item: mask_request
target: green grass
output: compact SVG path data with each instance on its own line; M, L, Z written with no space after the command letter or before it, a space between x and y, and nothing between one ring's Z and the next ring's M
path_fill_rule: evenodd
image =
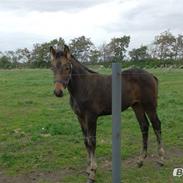
M64 98L59 99L53 96L53 82L51 70L41 69L23 69L21 70L0 70L0 170L9 176L24 174L34 171L41 172L68 171L70 172L65 174L59 182L66 183L80 183L85 182L86 178L83 172L86 164L86 153L79 124L69 105L69 96L66 90ZM162 123L164 145L167 152L166 166L159 168L154 161L148 160L143 167L139 169L134 165L141 148L141 135L139 127L131 108L122 114L122 174L124 183L146 183L183 182L183 177L177 178L172 177L174 167L183 167L183 70L179 69L155 69L149 70L159 78L159 100L158 113ZM97 136L97 160L98 164L97 179L97 183L111 183L111 169L110 165L111 159L111 116L99 117L98 123ZM149 155L155 155L157 149L155 136L151 127L149 142ZM98 68L99 72L107 74L111 71L110 69Z

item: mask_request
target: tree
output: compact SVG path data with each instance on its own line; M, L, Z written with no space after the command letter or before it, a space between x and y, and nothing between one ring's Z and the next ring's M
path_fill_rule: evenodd
M176 38L176 44L174 48L175 54L175 59L183 59L183 35L181 35L179 34Z
M109 44L108 43L108 47L110 51L110 53L112 60L121 61L119 60L124 60L125 56L125 54L129 45L130 41L130 36L124 36L122 37L116 38L112 38Z
M18 57L16 51L14 51L8 50L10 51L5 51L4 53L4 57L5 55L8 60L10 66L11 64L11 66L8 67L13 67L14 68L18 66L19 65L18 62Z
M12 66L12 62L11 64L10 58L4 55L0 58L0 68L1 68L5 69L13 67Z
M60 47L64 44L64 40L61 38L57 39L59 40L55 39L50 41L51 42L47 42L40 44L34 44L33 47L32 54L31 52L30 65L32 65L34 67L49 67L50 65L50 57L49 52L50 46Z
M111 53L109 47L109 45L105 43L104 43L99 47L99 51L101 56L100 57L100 61L104 62L109 61L111 61Z
M29 63L30 61L31 55L31 51L29 49L25 48L21 49L17 49L15 53L17 58L17 62L25 63Z
M95 63L99 62L99 61L101 57L101 53L98 49L94 49L90 51L90 55L89 58L91 63Z
M164 32L159 35L155 37L155 41L154 41L156 57L162 59L173 59L171 58L175 57L176 53L175 51L176 39L172 34L170 31L166 31Z
M6 58L9 58L9 61L12 62L17 62L18 61L17 58L16 53L14 51L8 50L10 51L5 51L4 55L8 57Z
M70 44L69 45L70 49L74 56L82 62L87 62L89 61L90 53L90 52L94 46L95 45L91 42L90 38L86 38L85 36L82 36L71 40Z
M141 46L141 47L136 49L132 49L132 51L129 51L129 55L130 55L132 61L135 61L144 60L150 57L148 53L147 52L147 48L148 50L147 46Z

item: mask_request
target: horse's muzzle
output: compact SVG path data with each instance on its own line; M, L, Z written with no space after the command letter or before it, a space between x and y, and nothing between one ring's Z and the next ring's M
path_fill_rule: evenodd
M54 90L54 93L56 97L63 97L63 91L61 90Z

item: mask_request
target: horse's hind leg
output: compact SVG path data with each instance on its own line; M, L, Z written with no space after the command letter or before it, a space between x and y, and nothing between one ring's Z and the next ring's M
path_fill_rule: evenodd
M143 165L143 160L147 157L147 153L148 139L148 133L149 125L148 120L145 114L145 112L143 108L140 104L136 104L132 107L135 113L137 119L139 123L142 135L143 141L143 147L141 155L139 156L139 160L137 162L138 167L144 166Z
M158 153L160 157L160 160L158 162L162 167L164 164L164 156L165 152L162 145L161 130L161 122L158 117L156 110L152 110L150 111L146 111L147 114L152 124L154 132L157 138L158 148Z

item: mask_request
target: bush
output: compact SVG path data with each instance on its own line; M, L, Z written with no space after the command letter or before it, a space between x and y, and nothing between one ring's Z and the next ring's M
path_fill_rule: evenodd
M171 68L169 67L174 68L179 68L183 69L183 60L165 60L149 59L145 59L147 60L135 61L125 61L117 62L121 64L123 68L135 67L140 68ZM99 62L95 64L97 65L102 65L107 68L111 68L113 62L109 61L111 62ZM84 63L87 65L92 65L89 63Z

